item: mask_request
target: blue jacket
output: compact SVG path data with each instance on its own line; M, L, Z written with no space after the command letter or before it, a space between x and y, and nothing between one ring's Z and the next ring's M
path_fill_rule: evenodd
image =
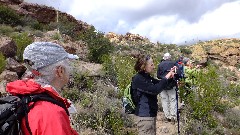
M135 115L142 117L155 117L157 116L158 106L157 101L158 103L157 96L163 89L166 85L167 84L167 80L168 79L164 78L161 80L160 81L150 76L150 74L142 72L138 72L133 78L132 83L132 88L135 90L137 90L137 97L138 97L136 105Z

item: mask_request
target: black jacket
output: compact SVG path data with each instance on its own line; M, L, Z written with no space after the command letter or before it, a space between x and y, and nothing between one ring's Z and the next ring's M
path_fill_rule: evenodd
M133 78L132 83L132 88L135 90L137 90L137 95L138 99L136 106L135 115L142 117L155 117L157 116L158 106L157 101L158 103L157 96L163 89L166 85L167 81L166 77L161 80L160 81L150 76L150 74L142 72L139 72L141 73L137 73Z
M157 78L160 78L158 79L164 78L166 74L170 71L173 66L177 66L177 68L178 68L176 72L178 73L175 75L175 79L178 79L180 74L181 74L180 68L179 67L177 63L176 62L176 61L165 60L163 61L158 65L157 74ZM171 79L169 79L167 83L167 85L165 89L172 89L175 85L176 87L176 83L173 78Z

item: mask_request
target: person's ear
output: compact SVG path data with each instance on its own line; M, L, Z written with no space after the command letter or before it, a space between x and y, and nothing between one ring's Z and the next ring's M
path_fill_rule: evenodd
M64 76L65 72L65 70L63 66L58 66L56 69L56 76L60 78Z

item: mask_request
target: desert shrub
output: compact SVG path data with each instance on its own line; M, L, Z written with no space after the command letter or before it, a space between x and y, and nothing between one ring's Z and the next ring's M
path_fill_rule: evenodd
M74 120L77 124L78 125L78 129L77 129L81 134L81 131L88 129L90 129L94 132L96 132L101 135L108 134L117 134L115 135L127 134L128 130L126 128L125 123L130 121L125 117L123 116L119 110L121 110L121 101L113 97L108 97L109 91L114 88L112 88L106 85L104 80L94 79L94 84L92 89L95 89L95 91L87 90L81 91L79 92L78 105L76 106L80 106L79 112L75 115L75 120ZM130 124L126 124L127 126L132 125ZM114 90L112 90L112 93L114 93ZM69 92L71 91L66 91Z
M188 112L186 112L188 116L187 117L190 121L190 119L194 119L199 121L208 128L216 128L218 125L216 118L211 115L215 111L222 113L226 110L227 106L223 103L222 104L221 100L225 94L225 92L220 82L219 77L216 71L216 68L212 67L208 67L208 70L204 72L202 71L201 70L196 78L196 85L194 90L184 99L186 100L189 107Z
M151 44L142 44L138 46L141 46L142 51L143 51L148 54L150 51L151 53L151 50L154 46Z
M189 48L183 47L180 48L181 53L187 55L192 54L192 52Z
M61 40L62 37L61 36L59 33L55 33L51 38L55 40Z
M56 22L55 25L51 25L53 28L56 27L55 29L56 29L58 28L61 34L65 34L68 35L74 39L76 39L77 35L76 31L75 30L76 24L74 22L70 22L67 18L66 16L59 15L61 16L59 16L59 20L58 25ZM52 24L54 24L53 22Z
M240 114L239 110L235 109L236 110L232 109L228 109L225 114L226 118L225 119L225 123L224 121L225 126L229 128L230 129L238 129L240 131L239 129L240 125Z
M44 37L44 33L43 32L39 30L36 30L31 33L37 37Z
M29 16L25 16L21 18L21 20L24 26L28 26L33 29L37 30L41 30L41 32L44 28L44 24L43 24L39 22L35 19Z
M89 52L88 57L90 61L98 63L104 63L103 58L105 55L109 55L113 50L113 47L110 42L105 36L104 38L104 33L100 32L101 31L96 31L94 27L92 25L91 29L89 29L79 34L78 38L81 40L85 41L87 43L89 50Z
M4 25L0 25L0 34L8 36L13 32L14 32L14 29L10 26Z
M4 55L1 53L0 54L0 73L2 73L2 72L5 68L6 63Z
M226 89L226 94L228 101L228 103L232 105L232 106L236 106L240 105L240 85L234 84L230 84L228 85L227 85L225 89Z
M60 25L56 22L50 22L48 25L47 30L49 31L54 30L60 28L58 26Z
M123 91L126 87L131 81L133 76L134 76L135 73L134 66L136 60L133 57L129 56L121 56L119 55L117 56L113 59L115 67L114 67L116 72L117 78L117 83L119 90L120 88L120 93L119 93L121 97L123 95Z
M21 18L14 10L6 6L2 5L0 5L0 24L6 24L14 26L21 24L21 20L20 20Z
M113 57L112 57L109 55L104 55L102 58L103 62L104 60L103 65L103 67L105 71L106 77L108 77L111 82L115 85L117 85L117 76L115 68L114 68L115 66L113 62Z
M19 61L22 61L23 59L23 52L26 47L27 46L33 42L33 41L30 37L29 38L27 33L18 33L20 34L16 34L12 35L12 39L14 40L17 45L17 57Z
M89 90L87 91L92 90L93 83L93 78L89 77L88 77L87 73L85 74L77 73L76 72L73 76L75 87L80 90L83 89L87 89ZM92 92L94 91L90 91Z

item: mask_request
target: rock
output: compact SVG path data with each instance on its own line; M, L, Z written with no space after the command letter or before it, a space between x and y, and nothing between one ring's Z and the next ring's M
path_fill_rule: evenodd
M6 80L8 82L12 82L13 81L18 80L18 76L16 72L8 71L10 70L7 70L3 71L0 75L0 82L2 80Z
M11 58L9 58L5 61L7 61L6 68L6 69L17 73L19 78L20 78L22 74L26 71L26 67L23 65L18 63L18 62Z
M225 63L229 63L230 66L234 66L238 64L239 62L238 61L240 58L240 56L232 55L234 56L228 56L226 59Z
M117 43L114 45L124 45L129 46L134 44L129 44L129 42L132 42L144 44L152 44L149 40L148 38L143 37L138 34L133 34L128 32L124 35L119 34L121 35L119 35L115 33L111 32L108 33L104 36L110 40L110 42Z
M230 39L224 39L214 40L203 42L200 43L192 46L191 49L193 53L192 52L192 56L194 59L199 61L199 63L205 63L205 66L209 60L213 62L220 61L222 62L220 63L225 63L229 66L233 66L238 67L239 64L240 66L240 39L234 38Z
M226 57L236 55L238 56L240 53L239 49L231 47L229 48L228 48L223 52L219 54L223 57Z
M10 38L9 37L1 36L0 39L0 51L6 58L13 57L16 55L17 51L17 46L14 41Z
M0 81L0 95L5 95L7 93L6 90L6 86L7 82L4 80L2 81Z
M165 133L163 134L169 133L169 129L166 127L164 126L160 128L159 131L161 133Z

